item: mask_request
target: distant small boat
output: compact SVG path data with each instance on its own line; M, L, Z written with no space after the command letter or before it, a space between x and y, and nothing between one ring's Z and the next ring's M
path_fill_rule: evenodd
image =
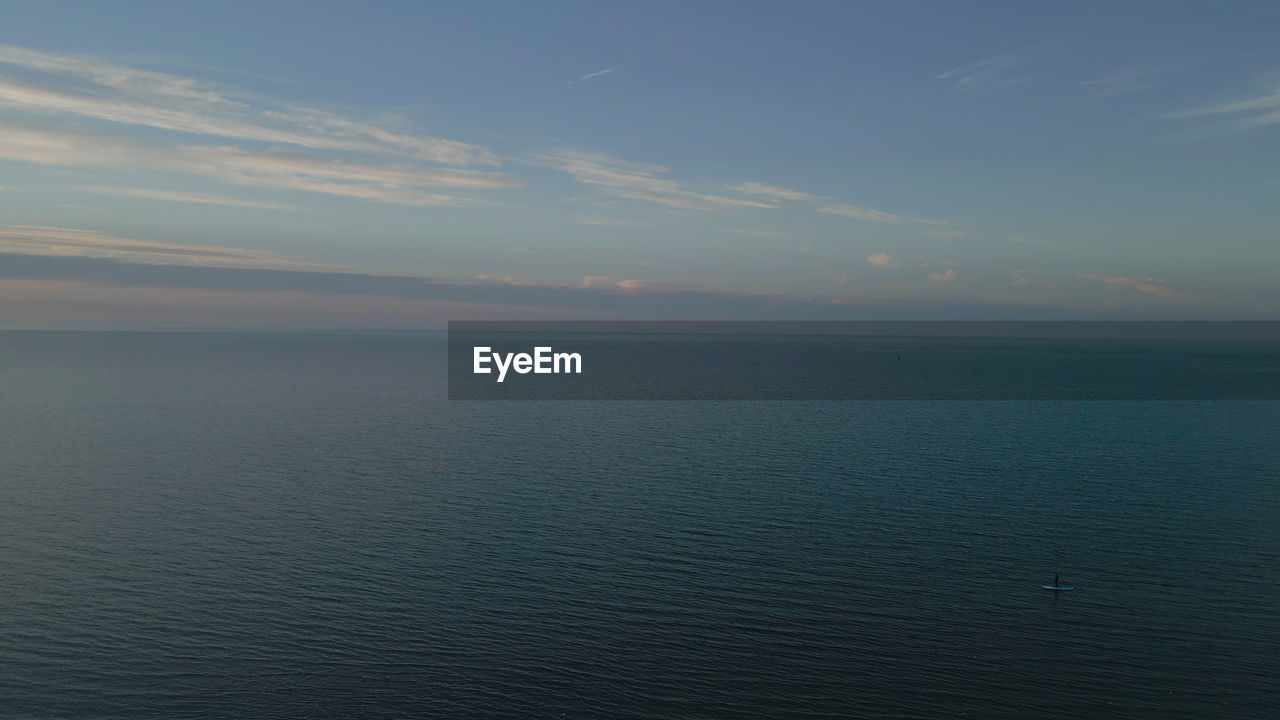
M1047 590L1058 591L1068 591L1074 589L1074 586L1065 586L1060 583L1059 574L1055 572L1054 577L1053 585L1043 585L1042 587Z

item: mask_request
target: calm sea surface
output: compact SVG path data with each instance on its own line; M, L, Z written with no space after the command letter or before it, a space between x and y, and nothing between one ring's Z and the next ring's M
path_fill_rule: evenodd
M1280 718L1280 403L1263 401L1093 402L1016 401L467 403L446 401L443 336L0 332L0 718L320 717L1199 718ZM1057 594L1040 589L1057 571L1077 590Z

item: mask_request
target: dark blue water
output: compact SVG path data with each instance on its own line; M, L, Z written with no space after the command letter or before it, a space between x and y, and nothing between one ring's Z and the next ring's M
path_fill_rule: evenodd
M0 717L531 717L1256 718L1280 716L1280 406L1274 402L685 402L462 403L446 401L441 336L0 333ZM1056 570L1077 590L1056 594L1039 589Z

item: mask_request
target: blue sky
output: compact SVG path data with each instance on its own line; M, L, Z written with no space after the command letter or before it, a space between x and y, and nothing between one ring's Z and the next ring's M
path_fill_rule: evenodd
M465 318L1280 318L1280 42L1280 8L1273 3L413 3L217 3L40 3L6 5L0 25L0 326L269 325L412 327Z

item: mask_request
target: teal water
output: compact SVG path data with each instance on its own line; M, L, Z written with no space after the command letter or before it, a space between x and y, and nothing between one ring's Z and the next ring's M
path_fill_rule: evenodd
M10 332L0 342L0 717L121 718L246 717L501 717L1262 718L1280 714L1280 403L1256 401L1122 402L997 401L464 403L447 401L441 336ZM1056 594L1039 589L1057 571L1077 590Z

